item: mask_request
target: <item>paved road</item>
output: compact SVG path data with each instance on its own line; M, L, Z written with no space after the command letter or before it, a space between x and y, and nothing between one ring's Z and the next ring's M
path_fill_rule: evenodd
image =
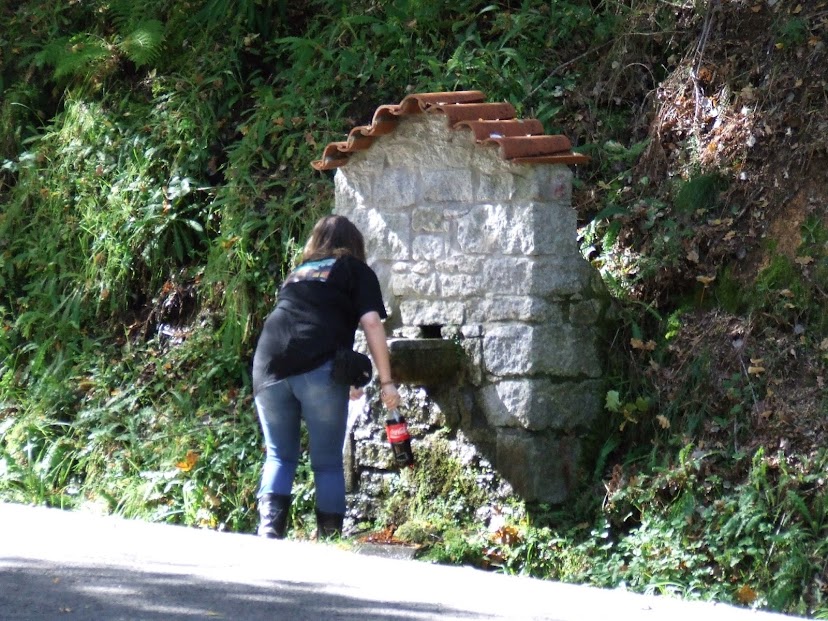
M712 604L682 602L673 598L639 596L629 593L492 574L468 568L438 566L419 561L393 559L361 554L320 543L264 540L249 535L222 533L41 508L0 503L0 621L187 621L221 619L230 621L299 620L395 621L400 620L621 621L689 620L718 621L780 621L793 618Z

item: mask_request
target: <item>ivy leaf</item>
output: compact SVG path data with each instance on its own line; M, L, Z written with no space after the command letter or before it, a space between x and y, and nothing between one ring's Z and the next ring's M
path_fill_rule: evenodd
M605 406L608 411L616 413L620 411L621 404L619 392L614 390L607 391Z

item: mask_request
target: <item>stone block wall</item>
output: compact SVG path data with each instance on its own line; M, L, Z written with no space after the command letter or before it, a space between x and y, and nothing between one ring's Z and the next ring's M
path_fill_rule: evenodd
M422 114L404 117L394 132L375 141L369 150L354 154L346 165L336 171L336 213L349 217L365 235L369 263L379 276L389 317L386 325L395 336L410 338L442 337L457 340L464 352L462 373L448 385L424 387L448 424L456 426L525 500L555 503L563 502L574 485L582 438L602 410L603 327L608 301L599 274L581 257L576 240L576 218L571 206L571 170L563 165L519 165L502 160L494 146L476 144L470 131L449 129L443 116ZM368 453L362 444L377 441L363 436L357 423L352 425L349 462L357 487L361 470L375 472L378 466L355 457Z

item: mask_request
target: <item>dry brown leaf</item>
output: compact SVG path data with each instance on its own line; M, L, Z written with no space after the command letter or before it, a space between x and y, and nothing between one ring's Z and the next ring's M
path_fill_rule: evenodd
M670 421L663 415L658 415L657 414L656 419L662 429L669 429L670 427Z
M756 600L757 596L756 591L747 585L743 585L737 590L736 595L739 602L746 605L751 603Z
M701 283L706 287L711 284L715 280L716 276L706 276L702 275L696 277L696 280Z
M220 243L222 245L224 249L228 249L241 239L239 236L234 236Z
M733 224L733 218L716 218L707 221L710 226L716 226L716 227L724 225L725 226L729 226Z
M505 545L513 545L520 541L520 533L514 526L506 525L495 531L492 537L495 541Z
M802 266L804 266L814 262L814 261L813 257L809 256L804 256L800 257L796 257L795 260L796 263Z
M188 473L196 464L199 458L199 454L197 451L190 449L192 450L188 450L183 460L176 463L176 468Z
M748 367L748 374L753 375L759 375L765 372L765 368L761 366L752 366Z

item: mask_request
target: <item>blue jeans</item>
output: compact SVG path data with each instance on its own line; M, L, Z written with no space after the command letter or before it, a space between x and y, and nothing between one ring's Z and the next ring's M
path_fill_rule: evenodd
M334 382L331 376L332 360L308 372L286 378L263 388L254 399L266 446L266 454L258 496L269 494L289 495L291 491L300 456L300 425L303 418L308 430L310 445L310 457L316 489L316 508L323 512L344 514L346 509L343 461L343 450L348 414L349 386Z

